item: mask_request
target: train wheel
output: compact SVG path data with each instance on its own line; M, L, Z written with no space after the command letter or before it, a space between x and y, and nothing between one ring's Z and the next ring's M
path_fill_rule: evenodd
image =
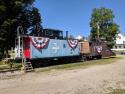
M82 56L81 60L83 61L87 61L87 58L84 56Z

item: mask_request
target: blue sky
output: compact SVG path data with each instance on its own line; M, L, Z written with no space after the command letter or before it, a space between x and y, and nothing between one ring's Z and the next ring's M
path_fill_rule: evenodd
M103 7L112 9L113 13L114 13L115 17L114 21L120 26L120 30L124 35L125 33L125 0L36 0L35 4L34 4L39 10L42 17L43 22L42 24L44 28L50 28L59 29L65 31L69 31L70 34L76 37L77 35L88 36L90 33L90 29L89 24L93 8L98 8Z

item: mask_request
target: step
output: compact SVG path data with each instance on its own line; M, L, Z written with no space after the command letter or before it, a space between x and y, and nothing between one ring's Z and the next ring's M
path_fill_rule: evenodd
M31 62L25 62L24 67L25 65L26 72L34 71L33 70L33 68Z

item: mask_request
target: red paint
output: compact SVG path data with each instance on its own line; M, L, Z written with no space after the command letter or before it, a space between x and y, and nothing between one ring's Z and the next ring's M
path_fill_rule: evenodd
M38 40L42 40L42 37L38 37Z
M24 37L23 42L23 51L24 57L30 59L30 38L28 37Z

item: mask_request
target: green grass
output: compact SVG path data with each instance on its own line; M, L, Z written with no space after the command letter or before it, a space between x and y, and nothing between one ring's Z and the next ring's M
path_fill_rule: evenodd
M0 62L0 65L4 65L4 63L2 62Z
M0 70L9 69L10 69L10 65L8 64L6 64L2 62L0 62ZM13 69L21 69L22 66L21 63L14 63L13 65Z
M125 89L113 89L112 92L108 93L111 94L125 94Z
M35 71L38 72L45 72L55 70L66 70L66 69L70 70L75 69L86 68L90 66L97 65L108 64L113 63L117 60L124 58L122 57L113 57L109 58L105 58L98 60L93 60L84 62L80 62L67 64L57 65L43 68L36 68Z
M97 65L108 64L112 63L117 60L124 58L122 57L113 57L111 58L104 58L99 60L95 60L83 62L72 63L68 64L57 65L48 67L40 68L36 68L35 71L38 72L42 72L56 70L61 70L68 69L69 70L82 68L86 68L90 66ZM10 68L9 64L5 64L2 62L0 62L0 70L6 69L10 69ZM13 69L21 69L22 66L21 63L14 63L13 65Z

